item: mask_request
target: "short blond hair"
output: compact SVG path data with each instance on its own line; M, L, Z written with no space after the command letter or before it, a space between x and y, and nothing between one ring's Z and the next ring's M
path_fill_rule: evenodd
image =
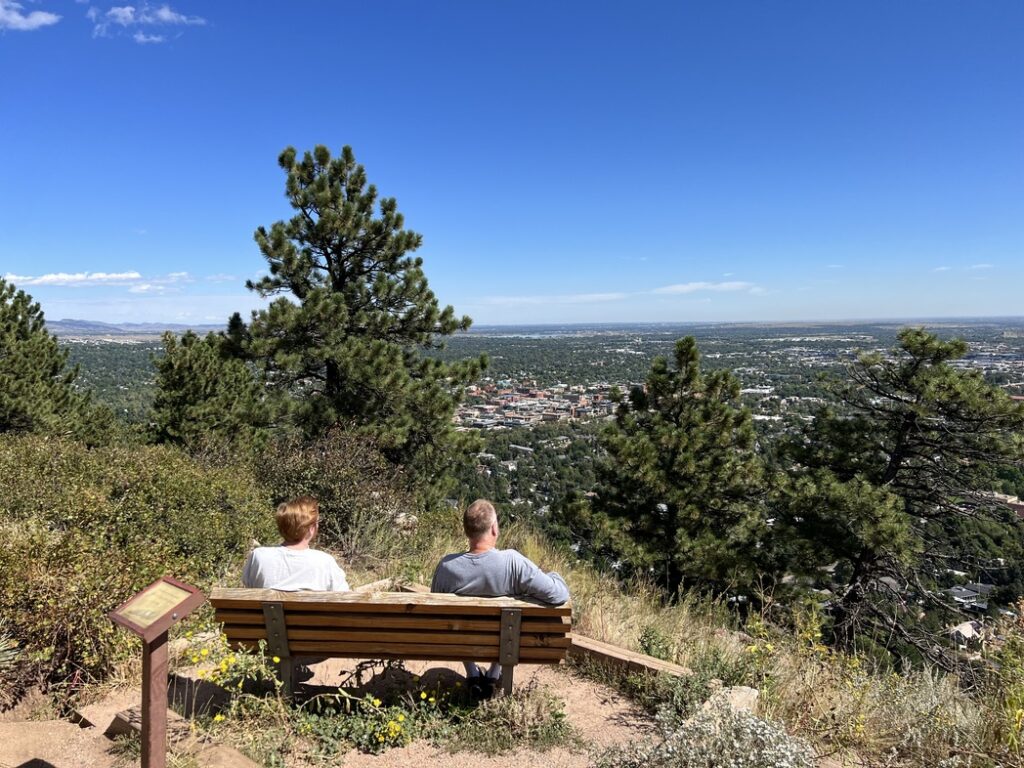
M488 532L492 524L497 518L496 510L492 503L484 499L478 499L468 506L464 513L463 525L466 536L471 539L479 538Z
M286 543L301 541L306 537L310 529L319 521L319 506L317 500L311 496L305 495L282 503L277 507L275 516L278 529L282 537Z

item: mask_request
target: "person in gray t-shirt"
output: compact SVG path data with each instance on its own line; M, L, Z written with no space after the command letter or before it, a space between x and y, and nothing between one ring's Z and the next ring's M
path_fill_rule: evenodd
M496 549L499 528L496 511L491 502L481 499L474 502L465 510L463 522L466 535L469 541L469 552L446 555L436 567L431 586L431 592L484 597L497 597L506 596L535 599L553 605L559 605L569 600L569 590L564 580L556 573L546 573L516 550ZM475 662L465 662L467 678L478 678L482 675ZM501 666L495 662L485 676L492 683L500 677Z

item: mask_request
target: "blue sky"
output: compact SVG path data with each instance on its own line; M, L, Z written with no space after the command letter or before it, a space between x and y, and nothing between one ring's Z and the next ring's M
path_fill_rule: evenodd
M469 2L176 2L122 6L65 0L0 0L0 136L5 151L0 183L0 271L40 300L49 318L216 323L258 304L242 283L264 267L252 230L290 215L276 158L284 146L350 145L382 194L396 197L409 226L424 235L425 271L438 297L478 323L773 320L1021 315L1024 264L1024 4L1018 0L869 2Z

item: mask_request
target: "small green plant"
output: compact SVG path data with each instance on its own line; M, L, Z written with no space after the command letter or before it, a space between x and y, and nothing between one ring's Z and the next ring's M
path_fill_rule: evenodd
M662 660L672 661L674 656L674 650L670 638L657 628L651 625L643 629L638 639L638 644L643 653Z
M353 747L363 752L377 754L390 748L406 746L422 730L425 722L429 722L436 713L409 702L387 705L371 694L358 699L342 692L335 696L322 696L312 700L298 716L298 731L314 743L313 754L323 757L333 757Z

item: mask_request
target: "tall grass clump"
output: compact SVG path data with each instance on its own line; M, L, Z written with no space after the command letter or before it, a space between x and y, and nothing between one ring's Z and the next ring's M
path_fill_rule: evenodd
M381 569L386 563L409 553L407 538L400 534L404 528L411 528L420 511L416 497L405 485L405 480L400 470L386 460L367 438L335 430L313 442L304 442L296 437L284 437L273 440L255 452L248 462L275 503L300 495L311 495L318 499L320 507L320 533L321 545L334 551L345 561L364 568Z

